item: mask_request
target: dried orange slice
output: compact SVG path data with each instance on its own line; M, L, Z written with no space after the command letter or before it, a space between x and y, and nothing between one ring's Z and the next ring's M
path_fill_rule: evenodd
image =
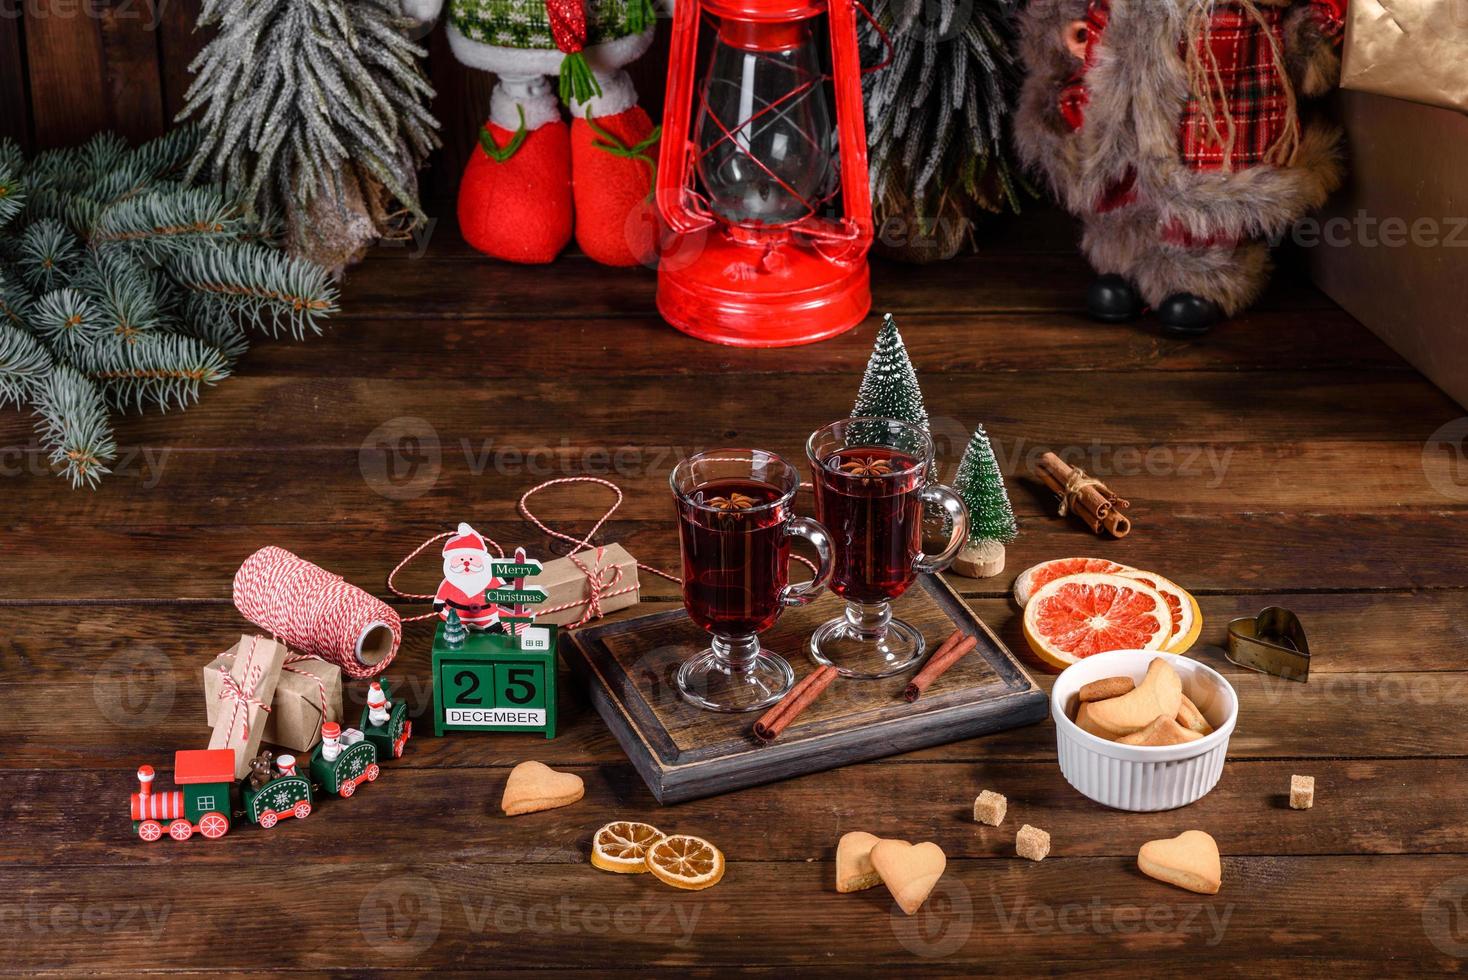
M1052 560L1040 563L1024 571L1016 578L1013 588L1014 598L1019 606L1026 607L1032 596L1047 584L1063 576L1085 573L1117 573L1130 567L1104 558L1082 557L1072 557Z
M686 835L672 835L657 841L647 853L646 861L648 869L659 880L674 887L687 890L701 890L717 884L725 874L725 860L723 854L711 843L698 837Z
M1161 650L1171 637L1171 617L1165 597L1157 590L1137 580L1114 574L1087 573L1060 577L1037 591L1025 607L1023 627L1026 638L1037 657L1060 670L1088 656L1115 649Z
M1171 618L1171 633L1167 642L1162 649L1171 653L1185 653L1200 636L1202 625L1201 611L1194 597L1175 583L1151 571L1129 569L1116 573L1124 577L1135 579L1159 591L1167 602Z
M631 821L613 821L600 828L593 837L591 856L591 865L602 870L625 874L638 874L647 872L646 856L652 846L665 837L663 833L649 824Z

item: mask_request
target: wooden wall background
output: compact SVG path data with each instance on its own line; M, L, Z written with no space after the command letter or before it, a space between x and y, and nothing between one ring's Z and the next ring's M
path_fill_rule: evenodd
M0 0L0 137L15 137L27 152L83 141L99 130L112 129L135 141L162 133L180 111L191 77L187 67L209 36L194 29L201 0ZM488 108L492 76L466 68L454 61L441 26L421 42L429 49L426 69L438 93L433 109L440 122L444 145L423 176L424 196L451 195ZM650 114L660 114L667 53L667 31L663 28L651 52L629 68Z

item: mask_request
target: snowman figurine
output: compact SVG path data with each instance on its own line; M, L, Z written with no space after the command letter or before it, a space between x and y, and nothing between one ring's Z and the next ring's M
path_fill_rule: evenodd
M451 49L460 63L496 74L490 109L460 183L457 212L462 236L471 246L492 257L523 263L552 262L573 236L589 258L610 266L631 266L651 258L656 229L651 194L658 135L623 67L642 55L653 41L656 13L650 0L448 0L446 29ZM445 0L402 0L404 14L429 25L441 14ZM562 116L562 105L569 111L569 127Z

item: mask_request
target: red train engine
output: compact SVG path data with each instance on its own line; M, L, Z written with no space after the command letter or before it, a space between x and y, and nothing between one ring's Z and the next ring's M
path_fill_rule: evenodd
M174 780L181 789L155 792L152 785L155 777L153 767L145 765L138 769L139 791L131 795L131 813L134 832L145 841L159 841L165 830L173 840L187 840L197 832L207 839L218 839L226 834L230 826L231 799L230 792L234 779L234 750L224 749L181 750L176 753Z

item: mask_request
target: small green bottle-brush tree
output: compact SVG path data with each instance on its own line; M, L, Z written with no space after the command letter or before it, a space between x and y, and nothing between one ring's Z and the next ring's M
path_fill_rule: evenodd
M970 519L968 541L955 560L953 570L970 577L988 577L1001 573L1005 562L1005 546L1017 537L1018 528L999 465L982 424L974 432L961 458L953 486L967 507Z
M117 454L110 414L131 409L183 407L196 400L202 387L223 379L248 345L248 331L301 338L336 308L336 292L323 268L288 257L272 246L273 228L245 217L234 197L217 186L190 184L181 175L198 146L198 132L187 127L132 149L115 135L101 134L79 147L46 151L27 161L13 141L0 142L0 405L29 406L37 418L36 434L52 465L75 486L96 484Z

